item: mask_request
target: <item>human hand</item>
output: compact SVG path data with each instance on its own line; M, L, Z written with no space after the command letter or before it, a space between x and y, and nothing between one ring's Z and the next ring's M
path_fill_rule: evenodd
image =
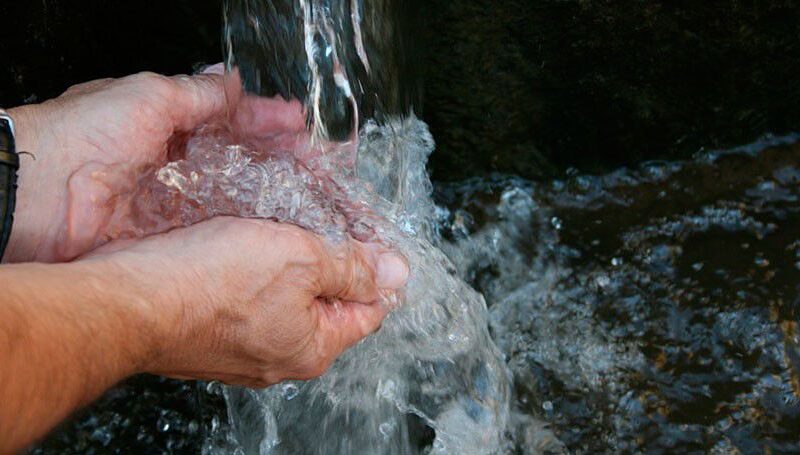
M308 379L321 375L342 352L378 329L391 308L381 300L404 286L409 272L404 260L380 246L351 241L334 245L300 228L266 221L229 218L217 218L192 227L138 240L115 241L95 251L77 263L96 265L139 289L144 302L143 311L149 314L150 327L143 327L152 343L150 354L141 367L142 371L184 379L218 380L231 384L262 387L290 379Z
M181 142L181 138L203 124L225 119L230 106L237 106L241 88L228 83L227 98L224 79L221 74L166 77L147 72L117 80L107 79L74 86L59 98L40 104L9 110L17 125L18 150L30 153L24 156L20 172L15 222L6 255L8 262L42 261L57 262L71 260L109 241L105 229L116 209L134 194L140 177L149 169L166 164L171 146ZM235 124L246 125L260 137L280 137L283 143L303 130L304 120L300 103L264 99L260 104L235 109Z

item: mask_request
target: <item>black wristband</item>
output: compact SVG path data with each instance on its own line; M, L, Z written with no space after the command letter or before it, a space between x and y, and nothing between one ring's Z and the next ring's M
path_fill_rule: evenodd
M13 217L16 201L17 177L17 171L19 167L19 157L16 151L14 123L4 111L0 110L0 259L2 259L10 237L13 223Z

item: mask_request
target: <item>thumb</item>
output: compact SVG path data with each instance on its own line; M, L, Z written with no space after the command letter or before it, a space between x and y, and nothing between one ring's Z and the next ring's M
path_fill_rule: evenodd
M391 310L390 306L383 303L378 303L369 305L349 302L343 302L336 305L321 304L323 317L320 322L318 335L324 341L324 345L333 348L337 356L353 346L363 339L379 330L384 320Z
M370 245L352 240L336 246L323 248L322 257L322 265L318 285L319 297L335 298L343 301L369 304L380 300L380 291L397 290L405 286L409 275L409 270L406 260L396 253L391 251L380 245Z
M228 107L224 85L223 76L219 74L206 73L194 76L182 75L174 76L170 78L174 84L173 97L173 103L170 107L175 129L184 132L192 131L200 125L218 117L223 119Z

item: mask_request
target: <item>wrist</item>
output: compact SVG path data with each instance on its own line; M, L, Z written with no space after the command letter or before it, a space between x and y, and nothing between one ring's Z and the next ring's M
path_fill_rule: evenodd
M70 413L89 403L120 381L140 371L153 351L153 334L148 328L151 312L144 309L130 293L136 290L121 280L113 267L104 268L102 263L76 263L65 264L29 264L7 265L0 268L0 279L4 292L0 313L0 396L7 398L0 407L0 442L0 447L16 447L41 436Z
M129 347L124 347L131 370L126 374L151 373L166 351L172 348L180 334L182 311L174 286L164 286L168 274L156 269L153 262L142 263L138 255L123 251L109 254L95 255L72 263L83 268L86 274L103 290L99 294L119 308L121 320L126 321L124 329Z
M91 296L90 306L104 313L107 324L107 341L113 352L109 355L118 360L117 376L121 379L136 374L146 372L150 363L161 354L164 330L160 329L162 305L157 295L150 290L141 274L134 273L122 264L112 258L78 261L69 264L80 283L79 292Z

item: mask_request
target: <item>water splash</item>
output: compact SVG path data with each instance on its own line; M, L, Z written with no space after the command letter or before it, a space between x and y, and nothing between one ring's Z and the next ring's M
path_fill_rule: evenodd
M226 391L233 431L232 444L248 453L357 453L365 451L380 453L413 452L426 444L409 427L409 418L418 419L435 432L432 453L487 453L499 448L505 430L508 410L508 376L503 362L488 334L486 307L482 297L459 279L449 259L433 245L434 208L425 165L434 143L425 125L413 117L380 126L370 121L363 130L358 153L359 163L354 175L330 169L323 179L285 153L267 154L228 141L208 130L189 141L186 158L157 170L151 183L143 185L128 234L137 235L195 223L216 215L240 215L295 223L338 241L350 236L368 240L382 240L402 250L413 269L404 304L388 317L381 331L344 355L322 379L305 383L285 384L261 391L231 388Z
M242 63L251 69L243 74L244 85L253 93L262 93L262 85L285 86L281 81L306 76L306 103L312 135L310 147L320 147L323 157L331 152L322 145L337 139L345 144L359 143L355 173L348 172L347 163L328 158L300 165L284 160L258 164L262 185L254 206L251 194L240 213L292 222L337 239L347 235L363 240L388 241L407 255L412 271L405 304L389 316L381 332L344 355L323 379L295 386L298 391L291 401L275 388L257 394L232 388L226 395L237 441L247 451L327 453L409 453L422 449L429 442L421 440L420 432L408 428L414 418L434 431L431 452L485 453L498 449L505 431L508 402L508 380L505 367L488 334L486 308L482 297L457 278L448 259L435 247L434 208L430 195L431 185L425 167L434 145L426 126L412 116L384 121L382 125L359 119L359 105L368 97L381 68L370 61L383 55L368 55L366 41L376 33L366 34L362 20L369 7L359 1L301 0L291 6L285 2L240 2L228 11L229 68ZM266 68L246 61L236 52L242 29L260 30L259 17L279 22L296 37L301 34L306 65L299 64L300 73L267 82L259 76ZM282 184L275 188L273 167L281 168ZM269 7L276 16L259 16L259 5ZM298 57L290 43L278 45ZM314 175L324 175L324 182L315 181ZM306 164L312 172L299 170Z
M444 249L457 266L461 275L487 297L493 337L503 352L514 377L512 412L548 421L556 437L572 452L662 451L669 452L705 451L718 453L763 451L793 452L799 449L800 398L797 324L800 319L800 270L797 266L800 225L800 150L795 137L782 137L730 151L700 155L691 162L651 163L601 176L572 175L564 180L534 183L508 177L440 186L437 199L447 207L443 217ZM515 435L516 448L532 449L522 434Z
M305 103L311 135L309 139L295 141L293 148L251 140L223 126L206 126L189 139L182 157L145 177L130 206L116 215L108 234L113 238L148 235L222 215L253 217L291 223L314 231L336 242L349 238L388 244L405 254L412 270L403 305L395 301L384 303L397 308L386 320L381 331L342 356L324 377L311 382L283 384L263 391L229 388L225 391L230 424L222 445L208 447L207 452L243 450L247 453L410 453L425 449L431 453L488 453L500 449L508 417L509 379L505 365L488 332L488 316L483 298L461 280L447 257L436 246L435 212L426 164L435 144L425 124L412 116L385 118L383 124L359 120L358 104L348 71L355 63L370 69L360 26L360 2L301 0L297 3L245 1L227 11L241 34L246 30L263 46L273 46L261 23L279 21L284 30L302 30L308 80ZM228 25L229 65L246 86L260 88L262 71L235 52L233 25ZM260 16L265 9L287 11L287 17ZM242 103L252 101L256 94L247 92Z

